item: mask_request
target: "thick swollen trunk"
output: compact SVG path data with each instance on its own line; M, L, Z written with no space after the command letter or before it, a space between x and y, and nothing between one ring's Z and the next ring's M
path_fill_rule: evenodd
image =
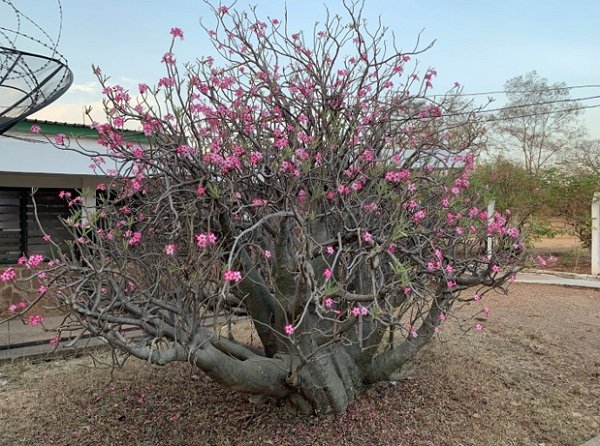
M363 387L363 376L355 361L343 347L338 347L327 356L316 359L289 375L287 381L291 390L288 399L293 408L303 413L313 413L317 414L332 413L344 413L349 405L353 403Z

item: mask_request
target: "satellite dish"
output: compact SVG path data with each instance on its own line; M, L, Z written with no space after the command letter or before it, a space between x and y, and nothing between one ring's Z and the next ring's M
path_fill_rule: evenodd
M0 135L16 123L53 102L68 90L73 81L73 75L67 64L66 59L56 50L60 36L60 30L62 26L62 9L59 1L60 22L58 39L54 40L38 25L27 16L17 9L11 0L0 0L0 12L4 9L9 8L9 14L0 14L2 18L12 15L16 21L13 28L3 27L4 23L0 23L0 68ZM37 38L34 33L42 33ZM32 52L28 47L36 47ZM30 31L24 30L30 26Z

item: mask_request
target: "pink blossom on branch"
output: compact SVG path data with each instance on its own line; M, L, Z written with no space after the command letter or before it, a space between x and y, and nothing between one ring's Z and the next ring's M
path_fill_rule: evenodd
M3 282L8 282L14 280L16 277L16 272L13 268L9 268L5 270L0 275L0 281Z
M232 282L234 283L240 281L242 278L241 272L233 270L228 270L223 273L223 278L225 282Z
M179 37L181 41L184 37L182 29L177 27L173 27L172 29L171 27L170 34L174 37L172 38Z
M43 322L44 318L42 315L29 315L28 318L28 324L31 326L35 326L39 325Z

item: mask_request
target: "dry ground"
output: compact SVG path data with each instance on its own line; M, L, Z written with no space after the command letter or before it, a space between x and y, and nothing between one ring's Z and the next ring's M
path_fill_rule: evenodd
M514 284L509 295L496 297L462 311L463 315L477 313L484 303L492 308L483 333L463 333L452 321L445 327L439 340L412 365L413 370L406 379L375 386L343 416L320 418L294 416L274 404L256 408L242 395L235 394L211 382L189 366L181 364L158 368L133 360L111 377L110 369L92 369L90 357L34 363L23 361L0 365L0 445L91 445L389 445L577 445L600 432L600 291L594 290Z

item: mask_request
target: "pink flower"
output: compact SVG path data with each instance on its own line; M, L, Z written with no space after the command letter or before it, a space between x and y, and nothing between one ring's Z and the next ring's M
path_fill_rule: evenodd
M158 88L165 87L173 87L175 84L175 80L172 78L167 76L160 79L159 80L158 84ZM144 133L147 135L145 136L149 136L153 133L146 134L147 130L145 124L147 123L144 123Z
M333 276L333 274L330 268L326 268L323 272L323 277L327 280L331 279Z
M195 191L198 196L202 196L204 195L206 191L205 187L198 185Z
M223 275L223 279L227 282L237 282L241 280L242 278L241 273L238 271L230 270L226 270Z
M170 33L174 38L177 37L179 37L181 41L184 38L182 29L177 27L173 27L172 29L171 27Z
M173 256L175 254L176 250L177 249L176 244L167 244L164 249L164 253L169 256Z
M484 330L484 326L481 324L476 324L475 326L475 330L479 332L483 331Z
M8 311L11 313L16 313L18 310L17 306L13 304L8 307Z
M284 331L286 335L290 336L293 335L293 334L295 330L294 326L290 324L286 324L284 327Z
M42 315L30 315L28 318L29 325L32 326L36 326L42 323L44 319Z
M41 130L42 129L38 126L39 125L33 124L30 129L31 132L35 134L39 134Z
M65 134L57 134L54 139L56 144L59 145L64 145Z
M519 229L515 227L511 227L513 228L509 228L506 233L507 233L508 236L514 239L518 238L520 234Z
M41 295L46 293L48 290L48 288L46 286L42 285L38 288L38 291Z
M209 246L212 246L216 244L217 238L215 234L211 232L212 233L201 234L197 234L195 235L196 243L199 248L203 249Z
M540 268L544 268L547 267L547 263L545 259L540 256L537 256L535 260L535 261Z
M33 254L28 259L26 264L28 268L33 268L39 266L44 260L44 256L40 254Z
M352 308L352 315L355 317L368 315L368 311L366 307L360 306L356 306Z
M447 287L450 289L456 288L457 285L456 281L450 280L448 280L447 283Z
M488 315L489 317L490 309L489 307L485 307L484 306L483 311L487 318Z
M138 86L139 93L142 94L146 93L148 89L149 88L147 84L143 83L140 83Z
M331 298L326 298L324 302L324 304L325 308L330 309L333 307L334 303L333 299Z
M425 210L418 210L413 216L414 221L418 223L419 222L425 218L427 214Z
M133 246L137 246L141 241L142 237L142 233L140 231L136 231L132 233L129 239L128 244L133 247Z
M0 276L0 281L4 282L8 282L15 279L16 277L16 273L14 269L13 268L9 268L2 272Z
M56 336L50 339L49 344L55 346L59 344L60 340L60 335L56 335Z
M260 152L254 151L252 151L249 155L249 163L253 165L255 165L259 163L263 158L263 156Z
M42 238L43 241L46 242L50 242L51 240L51 236L47 234L45 234Z
M442 312L439 316L439 320L443 322L444 321L446 320L446 315L443 313Z
M493 264L491 268L494 273L496 273L500 272L500 266L496 264Z
M161 62L166 64L171 65L175 64L175 60L174 55L172 52L168 52L164 54L161 60Z
M269 250L265 250L263 254L266 259L271 258L272 255L270 251Z
M481 295L479 294L475 294L473 297L474 300L477 301L481 300Z
M362 236L363 240L368 243L371 243L373 240L372 234L369 232L364 232Z
M226 14L229 10L229 8L225 6L221 5L218 9L219 14Z
M326 249L326 253L330 255L334 254L335 250L336 249L332 246L327 246Z

